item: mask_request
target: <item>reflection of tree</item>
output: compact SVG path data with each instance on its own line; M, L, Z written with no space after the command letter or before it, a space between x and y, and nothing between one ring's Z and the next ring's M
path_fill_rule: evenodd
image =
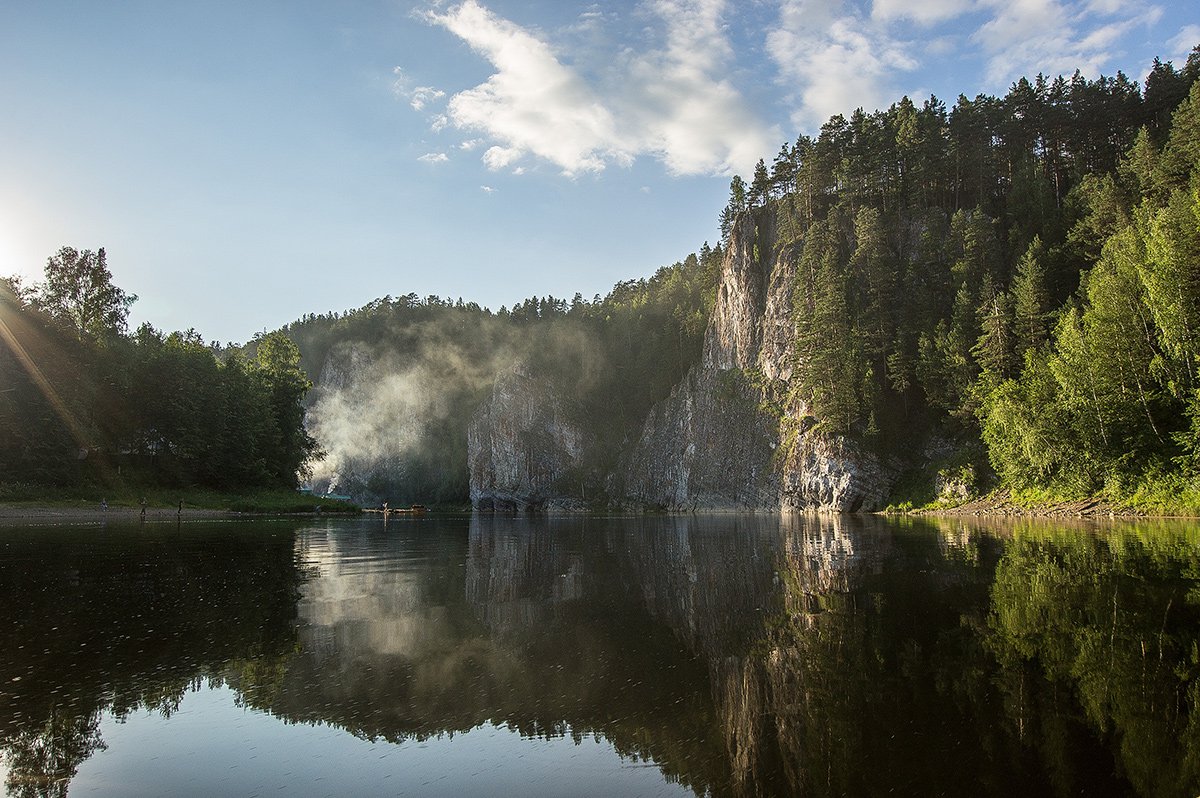
M148 708L168 715L205 680L229 684L242 705L272 712L285 721L331 724L367 739L418 740L495 723L536 737L602 737L627 759L652 760L668 779L710 795L970 794L975 795L1194 794L1200 765L1197 727L1200 549L1194 534L1143 526L1100 537L1028 527L996 533L964 523L842 518L490 519L456 522L392 523L386 536L367 524L308 530L294 547L292 535L199 533L181 538L51 535L21 547L22 567L0 569L0 672L22 678L0 684L0 743L14 796L61 795L79 763L100 747L99 718Z
M0 737L4 761L9 771L5 780L7 794L16 798L37 798L41 796L66 797L70 780L80 764L95 752L105 748L99 732L99 712L85 715L71 714L56 708L38 725L21 726L13 733Z
M517 521L475 518L467 538L449 525L442 534L423 525L419 537L405 535L402 522L386 540L359 538L348 532L311 545L311 554L328 562L320 579L307 586L299 606L302 621L299 652L289 660L278 692L254 697L251 704L292 722L331 723L361 737L398 743L499 724L530 737L601 737L625 758L654 761L666 777L702 792L727 780L704 661L688 652L667 626L646 614L639 588L623 565L625 526L580 519ZM392 563L421 559L417 567L373 570L354 568L369 547Z
M14 556L0 570L0 672L7 676L0 688L0 755L9 771L5 786L11 796L63 795L79 765L104 745L99 732L100 718L107 713L119 718L143 709L168 716L177 710L186 694L208 680L224 680L233 664L253 662L250 683L267 680L256 675L269 672L293 649L295 604L299 583L291 528L243 531L231 525L201 525L176 528L5 530Z
M1197 653L1197 630L1200 626L1200 594L1195 586L1200 572L1200 549L1195 529L1183 534L1179 527L1142 524L1102 535L1086 535L1077 531L1054 533L1038 527L1017 528L998 567L994 586L989 642L1001 665L1000 681L1008 720L1027 745L1042 752L1047 766L1061 786L1077 780L1086 764L1073 757L1073 745L1082 735L1098 735L1110 742L1118 766L1141 795L1192 795L1200 788L1200 657Z

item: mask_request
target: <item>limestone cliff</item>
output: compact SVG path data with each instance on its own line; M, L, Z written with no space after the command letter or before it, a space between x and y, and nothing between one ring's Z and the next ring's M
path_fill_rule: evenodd
M548 382L531 374L524 365L519 364L497 377L491 394L471 419L467 440L471 503L478 509L516 510L583 510L577 479L573 479L581 466L582 436L577 427L567 418L562 402Z
M673 510L794 509L849 511L878 507L886 495L892 475L878 459L845 437L823 433L803 398L790 389L790 381L803 364L794 363L793 289L802 243L781 241L772 214L744 215L731 235L701 361L667 399L653 409L637 441L630 450L622 477L624 495L635 505Z

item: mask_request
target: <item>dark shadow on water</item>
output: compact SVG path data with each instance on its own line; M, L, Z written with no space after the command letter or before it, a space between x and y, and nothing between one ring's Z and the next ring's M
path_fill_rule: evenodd
M501 724L531 738L602 737L626 758L653 762L665 779L711 795L1194 795L1200 787L1200 722L1193 719L1200 690L1200 532L1185 524L1125 524L1086 529L1034 523L999 525L946 520L756 516L534 519L430 516L375 520L5 530L0 540L0 738L11 796L63 795L80 763L104 747L99 721L146 708L168 716L201 684L228 684L243 704L290 722L330 724L365 739L400 743Z

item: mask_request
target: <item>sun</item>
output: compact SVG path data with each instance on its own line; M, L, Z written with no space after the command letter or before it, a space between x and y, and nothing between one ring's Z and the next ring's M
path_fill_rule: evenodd
M20 231L27 229L20 221L5 209L0 208L0 277L17 277L24 286L28 287L40 277L37 258L31 254L29 242L25 241Z

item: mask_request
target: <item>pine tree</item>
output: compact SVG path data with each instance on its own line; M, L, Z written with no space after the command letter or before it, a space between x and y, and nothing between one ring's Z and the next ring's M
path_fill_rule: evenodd
M734 224L738 216L748 209L747 189L744 180L738 175L734 175L730 184L730 197L726 206L721 212L719 222L722 242L728 242Z
M1036 236L1019 262L1012 286L1014 317L1014 330L1015 352L1019 360L1023 358L1025 352L1039 347L1046 342L1048 335L1048 319L1049 301L1043 264L1045 251L1040 238Z

